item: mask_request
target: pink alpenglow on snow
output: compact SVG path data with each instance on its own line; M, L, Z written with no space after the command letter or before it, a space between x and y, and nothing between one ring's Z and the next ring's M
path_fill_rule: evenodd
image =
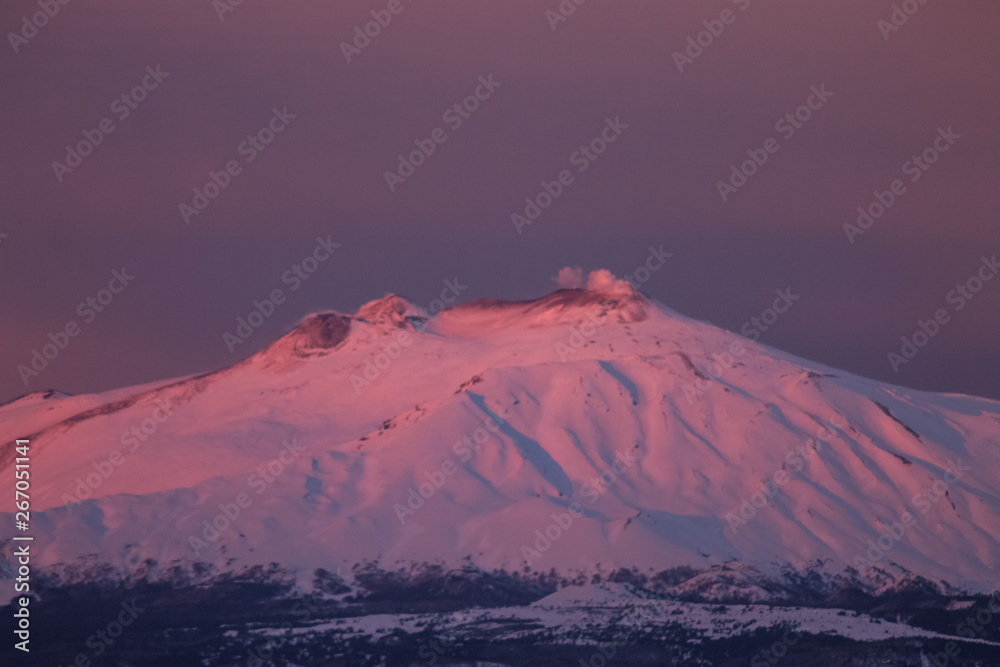
M0 438L32 437L32 474L45 481L34 490L36 568L58 573L97 554L112 571L128 574L144 557L227 573L275 563L290 573L364 562L474 564L483 568L523 569L525 544L539 568L570 572L612 568L722 567L735 562L777 576L786 571L809 571L875 586L913 576L983 593L995 586L1000 505L993 491L1000 467L1000 402L970 396L928 393L876 382L810 362L672 311L603 269L586 275L586 288L565 288L531 301L482 300L459 304L432 315L395 295L365 305L356 314L318 313L258 353L222 370L89 395L33 394L0 407ZM110 475L70 512L57 511L79 480L120 446L118 437L165 402L173 408L172 417L157 425L156 442L130 455L127 474ZM282 441L295 441L304 453L285 462L264 495L243 507L197 556L182 537L203 534L216 516L248 491L248 479L274 459ZM895 540L889 556L860 569L856 560L907 512L919 519ZM350 380L403 332L409 342L359 394ZM723 369L713 368L716 388L689 398L684 389L709 371L736 341L745 349ZM964 467L942 497L925 495L959 460ZM564 269L561 284L581 284L583 271ZM12 493L13 475L0 477L0 493ZM739 515L749 498L753 516ZM542 553L536 530L549 542ZM0 515L11 530L13 514Z

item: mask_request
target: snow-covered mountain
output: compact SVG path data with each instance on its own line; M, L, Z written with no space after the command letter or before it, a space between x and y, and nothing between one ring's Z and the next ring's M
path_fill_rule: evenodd
M1000 558L1000 402L967 396L928 393L875 382L793 357L719 328L686 318L618 282L600 289L560 291L529 302L477 301L431 315L396 295L367 304L355 314L317 313L260 353L220 371L92 395L32 394L0 407L0 496L13 497L14 438L31 441L33 567L61 581L213 576L276 567L310 590L320 569L330 572L364 562L391 568L422 563L570 573L633 567L644 574L691 567L677 590L705 598L769 599L771 582L813 577L817 586L853 583L873 590L918 576L949 588L985 593L995 589ZM14 534L14 515L0 514L5 534Z

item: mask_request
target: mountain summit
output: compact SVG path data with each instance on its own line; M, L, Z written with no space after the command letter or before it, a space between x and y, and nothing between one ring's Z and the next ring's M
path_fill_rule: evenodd
M584 572L625 568L654 572L683 567L692 574L683 585L704 595L740 589L748 599L767 598L765 581L809 580L823 587L849 583L872 590L920 578L942 589L991 590L1000 557L1000 499L994 487L1000 468L1000 402L973 397L922 392L879 383L805 361L669 310L620 280L585 289L563 289L531 302L475 301L432 315L394 294L365 305L353 315L317 313L256 356L223 371L91 395L23 399L0 407L0 437L8 449L15 438L31 438L36 565L60 581L214 576L276 566L310 588L314 572L371 561L387 567L424 563L471 564L484 569ZM12 492L13 475L3 473L0 492ZM13 514L2 514L4 525L13 531Z

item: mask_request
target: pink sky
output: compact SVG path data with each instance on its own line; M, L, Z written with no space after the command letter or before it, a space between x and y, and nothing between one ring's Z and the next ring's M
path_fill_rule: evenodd
M50 386L80 393L211 368L235 361L220 336L314 246L316 236L330 234L344 246L257 334L251 343L261 347L310 310L330 307L348 311L391 290L426 304L456 275L470 287L464 297L524 298L543 294L564 265L629 274L661 243L674 256L642 289L680 311L735 330L769 305L774 289L790 287L803 298L761 341L860 374L923 388L999 396L1000 280L986 286L905 369L893 374L885 355L945 302L948 291L974 274L982 256L1000 253L998 232L1000 8L988 2L927 3L886 41L876 22L890 17L893 2L588 2L553 31L545 15L558 1L402 2L403 10L348 64L340 45L387 3L247 0L220 21L210 1L140 3L93 0L69 3L15 53L9 42L0 56L2 107L0 177L7 188L0 244L0 400ZM138 279L27 388L15 369L123 264L134 268ZM849 244L842 226L901 174L903 163L932 144L939 127L952 127L962 138L864 235ZM629 127L533 224L517 233L510 217L570 164L571 154L616 116ZM440 126L446 109L474 92L479 77L492 74L501 85L402 186L390 193L383 172ZM812 85L835 94L727 203L720 199L715 183L777 132L774 122L806 101ZM240 142L266 125L275 106L297 117L189 226L177 208L238 154ZM60 184L51 163L112 113L111 104L157 64L170 75ZM672 55L728 8L736 19L680 74ZM17 31L38 4L19 0L0 7L2 32Z

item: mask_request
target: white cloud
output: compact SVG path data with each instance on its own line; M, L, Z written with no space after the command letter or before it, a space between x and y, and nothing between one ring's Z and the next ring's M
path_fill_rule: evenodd
M579 267L563 267L559 272L556 278L553 279L560 288L567 289L578 289L584 286L583 270Z
M603 269L590 272L587 282L587 290L605 290L614 287L618 283L624 281L619 281L609 270Z

